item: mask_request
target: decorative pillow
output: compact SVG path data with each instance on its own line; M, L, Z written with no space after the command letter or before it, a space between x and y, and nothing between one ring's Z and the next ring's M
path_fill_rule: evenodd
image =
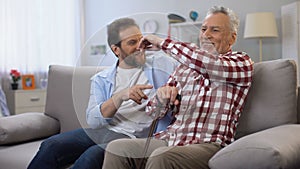
M239 120L239 124L237 128L236 139L246 135L269 128L284 124L289 124L297 122L297 97L296 93L297 89L297 71L296 66L294 61L279 59L278 60L266 61L254 64L254 69L253 82L246 100L244 109Z
M268 169L277 169L281 168L288 169L293 169L300 168L300 163L299 159L300 155L300 145L299 141L300 135L300 124L292 124L290 125L284 125L272 128L243 137L226 147L222 149L218 152L210 159L209 163L209 167L212 169Z
M45 137L50 136L59 132L59 122L53 118L50 117L42 113L33 112L31 113L27 113L10 116L0 118L0 145L17 143L31 140L35 139L39 139Z

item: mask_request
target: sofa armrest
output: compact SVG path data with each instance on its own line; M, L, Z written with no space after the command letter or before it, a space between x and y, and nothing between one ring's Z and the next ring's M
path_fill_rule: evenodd
M237 140L228 146L224 148L218 152L210 159L209 163L210 169L238 169L242 168L244 169L267 168L282 168L289 169L300 168L300 124L289 124L275 127L243 137Z
M33 112L31 113L27 113L10 116L0 118L0 145L11 144L43 138L54 134L58 133L60 128L59 122L55 119L42 113Z

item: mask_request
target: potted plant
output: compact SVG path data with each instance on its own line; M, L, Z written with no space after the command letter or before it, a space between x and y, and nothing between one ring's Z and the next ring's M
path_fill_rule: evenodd
M21 76L20 72L15 69L13 69L10 71L10 75L12 80L11 86L13 90L19 89L18 88L18 82L21 78Z

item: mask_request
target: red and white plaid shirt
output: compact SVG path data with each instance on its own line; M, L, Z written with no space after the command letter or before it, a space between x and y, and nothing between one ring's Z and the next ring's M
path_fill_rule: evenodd
M193 144L209 142L213 142L218 143L223 146L230 144L234 139L236 128L244 103L252 81L253 67L253 63L250 57L245 52L234 52L230 51L226 54L214 55L200 49L195 44L187 44L166 39L162 45L162 49L169 54L182 63L175 71L170 78L167 85L176 86L179 90L182 96L180 105L178 108L178 112L175 116L176 120L173 124L168 126L167 130L155 134L155 138L164 139L168 141L169 146ZM146 109L150 115L157 110L157 101L155 96Z

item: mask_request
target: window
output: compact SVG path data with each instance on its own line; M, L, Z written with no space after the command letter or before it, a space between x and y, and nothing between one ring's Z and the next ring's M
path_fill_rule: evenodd
M79 54L80 44L79 22L80 18L79 5L79 0L0 0L0 72L1 78L6 77L12 68L18 69L23 74L33 73L38 76L43 76L47 75L48 68L50 64L76 65L76 59Z

